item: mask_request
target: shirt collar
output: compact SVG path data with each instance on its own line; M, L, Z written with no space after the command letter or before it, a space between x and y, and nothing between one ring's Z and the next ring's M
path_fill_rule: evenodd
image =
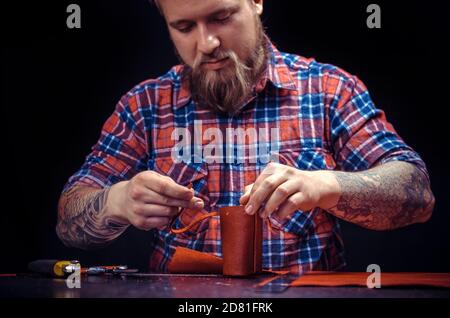
M264 75L263 74L263 78L266 77L275 87L283 89L292 90L296 90L297 86L294 80L288 67L285 62L283 57L274 44L267 38L269 59L268 57L268 66Z
M297 90L297 86L286 64L282 55L271 41L266 36L266 42L268 46L268 60L266 69L256 87L256 91L260 92L265 88L268 81L278 88L290 90ZM176 75L176 79L175 82L178 83L179 88L175 94L174 104L177 109L187 105L191 98L191 95L189 89L189 82L186 76L183 76L184 65L176 65L173 71Z

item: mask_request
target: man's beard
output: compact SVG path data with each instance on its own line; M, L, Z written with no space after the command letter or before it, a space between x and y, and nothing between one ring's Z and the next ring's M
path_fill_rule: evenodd
M213 56L204 56L196 60L192 68L186 65L186 74L189 80L189 85L192 98L201 105L217 112L234 115L239 112L244 105L243 104L250 96L254 87L261 76L265 68L267 60L267 42L261 22L258 16L256 17L257 31L257 41L255 47L251 49L249 57L243 62L234 51L220 51L219 47ZM202 63L212 59L219 60L228 58L227 64L222 68L218 70L206 70L202 68Z

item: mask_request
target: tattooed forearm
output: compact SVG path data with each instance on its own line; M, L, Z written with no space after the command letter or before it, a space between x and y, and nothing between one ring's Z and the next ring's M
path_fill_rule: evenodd
M105 207L109 191L109 188L101 189L79 186L74 186L64 193L62 195L59 202L58 211L58 215L57 234L65 245L86 249L104 246L112 241L125 231L128 226L105 216Z
M411 224L425 222L430 218L434 205L435 200L427 178L424 173L413 165L405 162L390 162L363 172L348 173L344 172L333 172L341 188L342 193L336 206L328 210L333 214L338 217L366 228L376 230L386 230L399 228Z

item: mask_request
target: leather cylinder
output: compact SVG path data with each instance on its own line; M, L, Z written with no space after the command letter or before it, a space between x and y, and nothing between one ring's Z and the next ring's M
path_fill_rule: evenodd
M247 215L244 210L244 206L233 206L231 207L223 207L219 209L223 262L223 274L230 276L246 276L260 272L262 268L262 244L263 240L262 223L262 219L257 215Z

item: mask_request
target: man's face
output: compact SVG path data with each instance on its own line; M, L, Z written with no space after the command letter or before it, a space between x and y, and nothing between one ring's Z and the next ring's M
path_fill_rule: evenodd
M230 50L234 51L242 61L249 57L251 49L256 45L257 37L254 20L255 16L262 14L262 1L232 0L159 0L160 7L165 17L171 37L183 61L192 68L195 60L207 56L213 55L215 50L219 48L223 51ZM222 67L227 63L205 63L204 69L216 70Z
M180 58L190 68L191 90L193 96L199 98L212 109L228 112L233 112L239 101L247 96L254 84L256 74L260 71L264 60L263 39L263 30L259 17L262 12L262 0L159 0L158 3L167 23L170 35Z

